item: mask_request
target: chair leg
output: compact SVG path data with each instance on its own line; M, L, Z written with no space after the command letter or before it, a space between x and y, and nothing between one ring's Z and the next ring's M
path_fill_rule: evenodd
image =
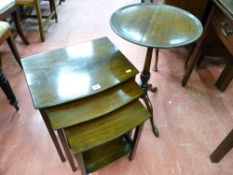
M19 110L18 103L16 98L7 79L5 75L1 72L0 79L0 85L5 94L10 102L11 105L15 107L16 110Z
M55 17L55 21L58 22L57 14L56 9L56 5L55 0L49 0L51 11L51 12L54 11L55 12L54 17Z
M44 30L42 20L42 16L40 7L40 3L39 0L36 0L35 2L35 6L36 12L38 23L40 35L41 41L44 42L45 41Z
M22 65L20 59L20 55L14 41L11 34L10 35L7 39L7 42L12 52L16 59L16 60L22 69Z
M29 43L23 32L19 21L20 21L19 17L19 13L18 8L17 9L12 15L13 18L15 23L15 26L19 35L23 41L26 45L29 45Z
M157 49L159 48L155 49L155 64L153 70L157 72L158 70L158 62L159 56L158 58L159 54L159 49Z

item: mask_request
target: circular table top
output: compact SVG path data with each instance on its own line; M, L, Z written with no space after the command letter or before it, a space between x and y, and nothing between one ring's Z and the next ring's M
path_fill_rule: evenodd
M202 25L198 19L194 16L188 12L182 9L175 7L163 4L149 3L140 3L136 4L132 4L121 8L112 14L110 21L110 24L114 32L115 32L121 37L129 41L139 45L156 48L169 48L181 46L186 45L195 41L201 36L203 30Z

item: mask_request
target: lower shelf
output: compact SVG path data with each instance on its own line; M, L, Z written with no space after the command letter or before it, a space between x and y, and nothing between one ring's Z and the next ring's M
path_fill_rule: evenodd
M122 136L118 138L107 143L94 148L87 151L83 152L83 157L85 164L86 172L89 173L93 172L102 167L113 162L132 151L132 141L129 141L131 140L125 138L125 136Z

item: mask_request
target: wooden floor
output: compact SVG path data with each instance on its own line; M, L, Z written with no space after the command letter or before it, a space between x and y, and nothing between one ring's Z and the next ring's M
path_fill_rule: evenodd
M184 72L183 65L188 52L183 48L179 49L161 50L159 64L159 72L152 72L150 82L158 87L158 91L154 94L149 94L153 104L154 110L154 118L160 131L160 138L155 138L152 133L149 122L146 122L135 159L131 162L125 157L114 163L92 174L95 175L233 175L233 151L230 152L217 164L210 163L209 156L214 149L233 127L233 84L232 82L224 93L217 91L214 85L223 67L220 65L216 65L204 63L199 72L193 72L186 88L181 87L180 83ZM0 91L0 175L79 175L80 171L73 173L67 161L65 163L61 163L54 146L38 111L34 110L30 95L27 87L23 72L17 64L7 45L1 45L0 50L3 64L3 68L18 99L20 109L17 113L14 108L10 106L4 94ZM96 1L90 0L81 1L73 0L67 0L62 5L57 7L59 23L51 22L46 33L46 41L41 44L35 22L27 21L23 24L27 31L27 36L31 44L30 46L25 46L19 38L16 38L16 42L22 56L26 56L45 51L70 45L103 36L108 36L140 71L142 69L146 49L123 40L113 33L109 25L109 19L112 12L122 6L140 1L134 0L100 0ZM139 83L139 75L137 79Z

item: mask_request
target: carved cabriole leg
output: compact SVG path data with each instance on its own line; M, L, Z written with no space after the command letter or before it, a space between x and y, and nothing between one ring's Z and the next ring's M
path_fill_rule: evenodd
M43 109L40 109L40 112L42 116L47 128L50 135L55 146L61 160L63 163L65 160L65 158L62 152L62 150L56 136L54 131L52 127L48 117L46 113Z
M153 132L156 137L160 136L159 135L159 132L155 124L153 116L153 107L147 93L145 93L142 97L143 100L145 104L147 109L151 114L150 121Z
M58 129L60 130L57 130L58 134L59 137L63 146L63 148L66 154L68 160L73 171L76 171L77 169L74 163L72 155L70 151L69 146L66 139L62 129Z

